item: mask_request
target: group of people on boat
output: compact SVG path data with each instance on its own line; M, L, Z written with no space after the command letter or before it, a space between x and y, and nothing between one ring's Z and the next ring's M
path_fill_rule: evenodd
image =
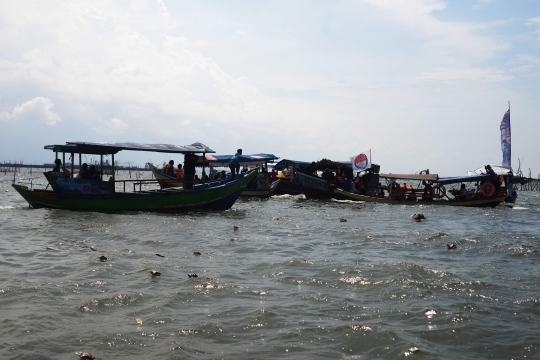
M101 171L97 170L95 165L88 166L88 163L83 163L81 167L80 173L73 176L81 179L96 180L101 180ZM58 158L54 160L55 165L52 171L55 172L62 172L62 161ZM66 176L71 176L71 170L66 168Z

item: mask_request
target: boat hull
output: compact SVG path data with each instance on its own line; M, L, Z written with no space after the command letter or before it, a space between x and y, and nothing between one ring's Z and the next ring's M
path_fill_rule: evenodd
M408 200L401 200L369 196L357 194L338 189L333 190L342 197L348 200L359 201L400 205L440 205L451 206L474 207L495 207L502 203L506 196L487 197L485 198L476 198L464 200L457 200L435 199L432 201L424 201L420 200L416 201Z
M206 209L225 210L231 208L248 184L258 173L254 171L242 179L222 185L198 190L170 189L127 193L123 192L106 195L90 195L58 194L53 191L41 190L30 190L25 186L13 184L12 185L33 208L48 208L81 211L115 212L130 211L177 212L198 209Z
M303 194L303 190L301 185L299 182L282 179L280 179L280 181L278 185L274 191L274 195L296 195Z
M334 192L334 189L329 182L321 178L308 175L301 173L297 173L297 178L303 190L304 194L307 199L330 199L347 200L340 193Z

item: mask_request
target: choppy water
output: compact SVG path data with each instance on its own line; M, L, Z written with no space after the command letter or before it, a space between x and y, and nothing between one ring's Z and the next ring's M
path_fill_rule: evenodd
M410 207L331 201L309 201L299 197L282 196L264 200L239 200L230 211L175 214L134 213L122 214L83 213L55 210L32 210L10 186L12 173L1 177L0 226L0 359L77 359L76 351L88 351L98 359L265 359L269 358L364 359L495 359L540 358L540 236L539 231L540 195L521 192L516 208L474 209L427 206ZM419 223L411 220L412 213L424 213L428 219ZM161 277L152 277L149 270L160 270ZM417 346L421 352L408 354L408 348ZM458 244L456 250L447 250L448 243ZM188 278L187 273L197 273L199 278ZM99 255L108 256L108 261L100 262Z

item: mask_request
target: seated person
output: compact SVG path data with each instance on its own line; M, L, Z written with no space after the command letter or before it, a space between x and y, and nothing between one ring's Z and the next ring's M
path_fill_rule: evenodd
M193 183L198 184L201 182L201 181L198 175L196 173L194 177Z
M433 188L431 184L431 182L427 182L424 180L423 179L422 183L424 186L422 198L425 201L431 201L433 198Z
M278 174L277 173L275 169L273 168L270 173L269 172L270 177L274 178L277 177Z
M168 166L166 164L166 168L164 168L164 171L167 175L174 176L176 175L174 171L174 161L172 160L170 160Z
M96 180L100 180L100 178L101 172L97 170L96 169L95 165L90 165L89 176L90 179Z
M182 164L179 164L177 170L176 174L178 179L182 179L183 177L184 171L182 167Z
M290 178L291 176L292 171L291 170L288 166L287 168L286 168L284 173L286 178Z
M358 177L357 177L354 182L355 188L359 194L364 195L365 195L365 186L362 180Z
M413 191L412 191L407 194L406 199L410 201L417 201L417 196L415 192Z
M63 162L59 159L55 159L54 164L55 162L55 166L52 171L55 172L59 172L62 170L60 170L62 163Z
M465 200L468 197L469 193L467 189L466 190L466 185L463 183L462 183L460 188L460 192L457 198Z
M79 176L79 178L84 179L92 179L92 176L89 170L87 163L83 163L82 166L81 172Z
M223 180L227 179L227 175L225 171L226 170L222 170L220 174L220 178Z

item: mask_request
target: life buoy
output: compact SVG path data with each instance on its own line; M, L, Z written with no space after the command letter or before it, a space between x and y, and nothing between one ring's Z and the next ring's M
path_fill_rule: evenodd
M438 184L434 186L432 191L434 199L435 198L441 198L445 196L446 194L446 190L444 186L439 184Z
M495 187L493 184L489 183L485 183L481 185L480 190L481 195L487 197L493 196L495 192Z

